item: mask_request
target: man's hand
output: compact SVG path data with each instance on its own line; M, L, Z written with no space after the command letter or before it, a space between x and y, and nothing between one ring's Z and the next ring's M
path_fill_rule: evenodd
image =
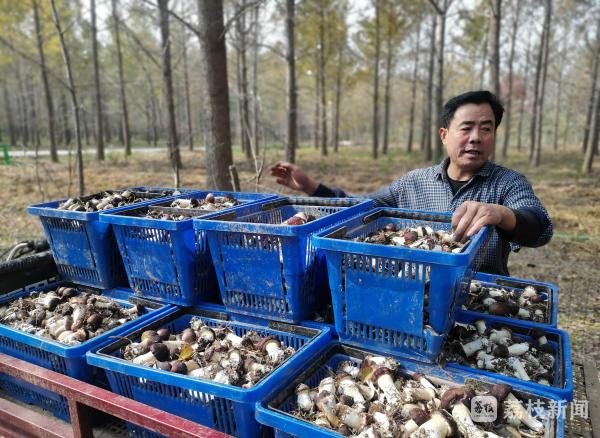
M513 211L509 208L501 205L481 203L474 201L464 201L454 213L452 219L452 227L454 234L454 238L458 241L465 241L477 233L480 229L486 225L495 225L507 231L512 231L516 225L516 218Z
M294 190L301 191L310 196L314 194L320 184L308 176L301 167L287 162L279 162L270 169L271 176L275 177L278 184L280 184Z

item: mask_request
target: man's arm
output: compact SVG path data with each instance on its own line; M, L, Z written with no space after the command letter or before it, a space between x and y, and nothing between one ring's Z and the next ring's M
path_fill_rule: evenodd
M535 247L546 244L552 237L552 224L547 212L524 176L512 174L511 184L507 185L508 188L501 205L481 203L474 201L466 201L455 211L452 221L455 237L460 240L465 240L475 234L485 225L495 225L500 236L515 244L524 246Z

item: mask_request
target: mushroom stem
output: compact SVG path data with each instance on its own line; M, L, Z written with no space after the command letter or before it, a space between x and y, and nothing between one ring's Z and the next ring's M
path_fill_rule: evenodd
M525 409L520 401L511 393L506 398L506 407L509 412L507 413L508 419L508 423L518 427L521 422L535 432L541 431L544 427L543 423L531 416L529 412Z
M500 438L499 436L489 431L484 431L478 428L473 422L468 408L463 403L456 403L452 409L452 416L456 422L461 435L467 438Z

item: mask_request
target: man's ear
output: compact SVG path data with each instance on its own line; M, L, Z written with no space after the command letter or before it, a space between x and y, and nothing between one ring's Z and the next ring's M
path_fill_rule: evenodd
M441 127L443 128L439 128L439 134L442 141L442 143L446 144L445 143L446 137L448 133L448 130L449 129Z

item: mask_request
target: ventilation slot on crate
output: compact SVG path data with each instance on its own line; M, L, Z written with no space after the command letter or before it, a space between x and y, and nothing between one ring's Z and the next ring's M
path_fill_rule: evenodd
M57 264L57 268L60 274L65 278L90 282L99 282L100 278L97 270L84 268L70 265Z
M143 293L152 296L162 296L166 295L172 297L181 297L182 293L180 288L177 285L133 277L131 279L133 288L136 292L143 291Z
M70 219L56 218L50 217L41 218L45 221L49 228L63 231L72 232L85 232L86 226L86 222Z

